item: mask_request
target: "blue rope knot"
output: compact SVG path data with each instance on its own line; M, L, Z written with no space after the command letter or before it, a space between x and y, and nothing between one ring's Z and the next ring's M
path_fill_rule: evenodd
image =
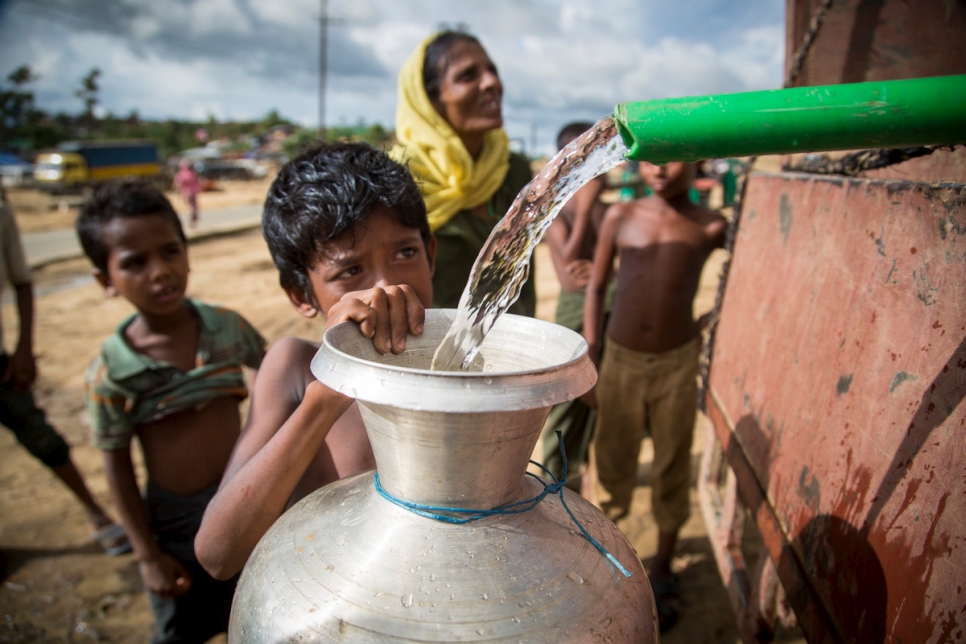
M529 472L527 474L543 484L543 490L535 497L490 509L470 509L428 505L410 502L390 495L381 485L378 471L374 475L374 487L379 495L398 506L423 517L448 523L461 525L487 517L499 515L519 514L533 509L548 495L558 496L564 509L585 538L627 578L633 576L606 548L590 535L578 520L565 501L563 490L566 484L567 458L563 443L561 432L556 431L562 459L562 476L559 481L548 469L541 464L531 460L530 463L536 465L552 479L553 483L548 483L543 479Z

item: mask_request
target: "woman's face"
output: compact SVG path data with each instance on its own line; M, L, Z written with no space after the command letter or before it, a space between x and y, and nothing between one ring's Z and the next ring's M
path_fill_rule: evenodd
M460 136L479 134L501 127L503 123L501 107L503 88L494 64L480 45L471 41L456 41L446 56L448 64L441 74L439 98L434 103L435 109Z

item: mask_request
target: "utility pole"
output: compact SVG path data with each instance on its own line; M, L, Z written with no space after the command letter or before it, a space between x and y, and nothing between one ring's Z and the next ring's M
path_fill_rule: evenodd
M319 113L318 136L319 141L324 142L326 134L325 119L325 92L327 60L327 29L328 23L327 4L327 0L321 0L320 33L319 76Z
M327 68L327 32L329 24L337 24L343 20L329 18L327 10L328 0L320 0L321 4L320 27L319 79L319 114L318 137L320 141L324 141L326 136L325 115L325 103Z

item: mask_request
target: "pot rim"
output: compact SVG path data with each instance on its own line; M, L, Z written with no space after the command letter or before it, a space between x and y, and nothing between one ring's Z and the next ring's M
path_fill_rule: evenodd
M596 383L597 373L587 354L587 344L580 334L554 323L518 315L502 314L480 348L480 355L499 353L500 347L491 339L499 340L501 332L528 333L541 337L543 346L534 346L530 354L515 354L531 356L535 366L530 368L467 372L437 371L392 363L407 360L406 352L434 350L456 317L455 309L427 309L423 336L409 336L406 351L398 356L377 354L370 340L362 336L355 322L343 322L327 330L323 336L323 341L311 364L311 372L326 386L360 401L415 410L464 413L521 410L547 407L573 399L590 389ZM428 346L426 330L434 327L438 339ZM567 357L553 361L548 358L547 350ZM360 355L349 353L340 347L356 350Z

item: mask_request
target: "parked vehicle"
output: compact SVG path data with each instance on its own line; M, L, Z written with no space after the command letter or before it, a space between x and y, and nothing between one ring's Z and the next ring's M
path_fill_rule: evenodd
M39 153L36 159L34 175L35 185L40 189L54 194L76 192L87 186L116 177L142 177L155 179L163 183L165 179L158 157L157 146L152 140L117 140L113 141L75 141L62 143L56 150Z
M26 185L31 179L33 175L33 166L29 163L14 155L0 152L0 184L5 187L16 187Z
M215 181L222 180L248 180L252 179L252 173L250 169L243 164L233 160L207 159L195 161L192 166L202 179Z

